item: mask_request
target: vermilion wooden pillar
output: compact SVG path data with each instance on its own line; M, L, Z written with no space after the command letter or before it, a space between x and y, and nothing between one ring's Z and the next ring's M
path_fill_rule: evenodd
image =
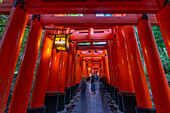
M109 63L108 61L109 66L110 80L110 85L113 86L115 85L114 80L114 73L113 66L113 62L112 55L113 57L112 50L113 44L113 40L109 40L107 43L108 49L108 59Z
M143 15L137 27L140 41L142 49L142 52L144 56L146 67L149 79L152 92L156 110L159 113L166 113L170 112L170 93L169 88L165 74L163 68L160 58L157 48L154 36L152 30L151 25L149 19L147 15Z
M89 78L91 73L91 70L90 66L87 70L88 72L88 74L87 78ZM101 76L100 75L100 77L101 77Z
M116 51L115 53L116 50L115 45L117 44L114 43L115 39L115 37L112 38L114 39L112 40L107 41L109 42L108 45L108 53L110 50L110 59L112 59L108 61L111 62L111 66L112 64L111 69L112 73L111 84L111 94L113 98L113 100L115 100L118 104L117 97L118 88L117 77L116 73L117 74L116 64L117 66L116 62L117 60L115 56L116 56ZM113 36L114 36L114 32L113 31Z
M160 31L161 30L165 45L169 56L169 60L170 58L170 20L169 22L170 18L170 6L168 6L170 3L168 3L164 6L163 7L157 14L157 19L160 27ZM163 5L166 3L162 4Z
M107 74L106 65L105 61L105 57L103 57L103 64L104 76L104 85L106 89L107 89L107 88L109 81Z
M127 52L126 47L125 36L123 34L123 27L118 27L117 34L116 32L117 38L116 36L118 47L117 45L118 49L117 47L119 53L119 57L116 57L119 59L117 59L119 62L118 61L119 65L119 75L120 73L119 78L120 79L119 82L121 80L122 83L119 84L120 88L120 92L124 91L129 92L134 92L134 90L132 78L130 74L130 72L128 64L128 59L127 54L128 50ZM125 78L127 79L122 79Z
M128 57L130 61L131 71L134 85L135 91L137 102L137 111L138 113L147 112L152 112L152 108L153 108L151 99L150 94L148 87L146 78L143 66L142 61L140 54L138 45L136 37L135 30L133 26L125 26L124 28L126 39L127 44L127 48L129 52L129 56Z
M58 85L59 73L60 69L59 71L60 66L61 54L61 52L58 52L57 54L55 47L52 51L50 63L49 75L48 79L46 92L54 92L58 91Z
M57 112L58 100L59 90L58 92L59 82L59 70L60 66L61 52L57 53L56 54L56 50L54 47L52 51L51 58L49 68L49 75L47 85L45 100L46 109L46 113L55 113Z
M11 10L8 21L6 25L6 27L0 42L0 81L1 79L0 86L0 112L3 113L5 110L6 105L10 89L14 73L15 68L17 61L24 34L27 21L28 17L28 15L26 12L26 8L29 0L25 0L25 4L16 4L17 0L16 1Z
M72 100L75 93L75 68L76 70L75 65L76 51L76 43L73 42L73 46L72 57L72 65L71 76L70 80L71 90L71 100Z
M42 28L40 20L41 15L33 15L31 23L30 28L28 35L26 44L21 63L17 77L16 83L13 94L9 110L8 112L11 113L25 113L27 110L28 103L32 85L36 63L38 55L38 53L40 45L42 30Z
M103 75L102 75L104 79L105 82L107 82L106 71L105 69L104 58L102 58L101 65L103 68L102 67L103 73Z
M121 100L122 102L123 108L123 112L135 113L135 107L134 103L136 102L135 92L134 90L133 81L131 76L131 72L130 72L131 70L129 68L128 54L129 54L127 50L125 39L124 30L123 32L123 27L119 26L117 30L116 37L118 44L118 53L119 51L117 59L119 64L118 63L119 67L119 76L118 74L119 84L118 82L119 86L119 104L121 109L119 110L122 110L121 105Z
M107 92L110 93L110 82L111 84L110 79L109 66L108 59L108 55L107 50L104 50L105 55L104 60L105 65L104 63L105 67L105 69L107 80Z
M118 85L117 76L117 65L116 61L117 63L116 54L116 36L115 27L113 27L112 30L113 40L111 40L111 45L112 45L111 49L112 51L111 52L112 54L111 58L112 56L112 61L113 65L112 68L114 76L114 85L117 89Z
M87 79L87 72L86 61L82 61L83 63L82 75L84 75Z
M30 109L28 109L28 113L33 113L31 112L37 113L41 112L43 113L45 108L44 105L45 95L47 83L48 76L49 66L52 50L53 43L53 39L51 39L51 36L47 33L51 33L51 31L46 30L45 33L43 42L41 50L39 62L38 66L35 80L32 94L31 99L30 105Z
M72 68L72 64L73 50L73 43L70 43L69 46L69 50L68 61L68 65L66 77L66 84L65 88L66 94L66 99L65 104L69 104L71 99L71 80Z
M114 67L113 64L113 51L112 53L113 49L113 40L108 40L107 45L108 47L107 51L108 49L108 57L109 63L108 61L109 65L110 79L110 89L109 87L111 95L113 98L114 96L114 91L115 81L115 77L113 67Z
M57 51L54 47L52 51L51 58L49 68L49 73L47 85L45 100L46 109L46 113L56 113L58 108L59 92L59 88L58 90L59 84L59 78L60 68L61 52L57 52ZM55 30L53 31L54 33L52 34L61 34L62 31L61 30ZM58 28L63 29L63 26L55 26L56 29Z
M72 79L71 82L72 80L71 85L74 85L75 87L76 81L76 75L75 77L76 73L75 74L76 70L76 43L72 43L74 44L73 47L73 55L72 60L73 64L72 62L72 69L73 67L72 72Z
M77 50L76 63L76 74L75 72L76 76L75 78L76 80L76 86L78 86L80 82L81 74L81 68L80 64L81 60L80 55L80 50Z
M119 51L117 46L118 44L117 39L116 41L115 27L112 28L113 40L113 46L112 50L113 56L113 62L114 68L115 82L114 93L113 98L116 102L117 105L118 103L118 98L117 93L119 92L119 88L118 83L119 85L118 81L119 83L118 79L119 73L118 66L119 68L118 61L119 57L116 56L118 55L120 51Z
M61 57L60 68L59 83L59 100L58 107L58 111L61 111L65 109L65 90L66 76L67 67L68 59L68 52L66 51L61 51Z
M102 70L101 78L104 78L104 71L103 60L101 60L101 72Z

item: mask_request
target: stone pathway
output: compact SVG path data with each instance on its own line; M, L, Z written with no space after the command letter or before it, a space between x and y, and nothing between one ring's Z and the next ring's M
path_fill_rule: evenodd
M113 113L113 110L112 112L109 106L109 103L107 101L108 99L106 98L106 94L104 89L102 85L99 83L97 83L97 87L96 94L92 94L91 89L91 85L90 82L87 86L87 88L85 94L83 94L72 111L71 113ZM116 111L114 111L114 113L119 113Z

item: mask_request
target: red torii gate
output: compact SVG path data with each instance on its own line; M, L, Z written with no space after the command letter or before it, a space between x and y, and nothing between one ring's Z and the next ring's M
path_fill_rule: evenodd
M4 112L13 76L14 70L18 56L26 23L27 25L28 14L53 14L58 13L62 14L79 13L96 13L100 12L105 13L121 13L127 14L132 13L136 14L149 13L155 13L162 33L169 56L170 56L170 33L169 29L170 23L169 21L170 17L170 13L169 2L165 2L164 0L147 0L135 1L109 2L88 0L87 2L82 0L73 4L73 2L55 2L52 0L49 2L38 0L29 0L22 0L26 3L22 4L19 0L13 5L12 0L10 2L4 1L0 6L0 14L10 14L8 22L0 44L0 79L1 77L0 88L1 93L0 96L0 112ZM142 67L140 62L138 65L137 60L140 60L139 53L137 45L134 39L130 39L131 36L135 37L133 27L128 28L127 26L125 27L119 27L115 29L116 35L116 39L111 37L115 36L114 34L109 36L110 40L114 40L116 46L111 48L117 48L113 51L118 55L112 60L118 63L113 63L108 65L114 67L118 67L114 70L122 73L118 73L109 75L108 71L106 72L108 77L115 76L115 78L118 82L119 91L124 91L119 93L120 96L128 96L125 94L130 94L134 91L133 87L134 87L137 99L138 105L138 110L143 110L149 111L152 107L150 99L148 96L146 97L142 95L146 101L142 101L140 93L145 94L149 93L147 89L143 89L144 93L139 91L137 86L142 86L141 88L147 86ZM148 73L154 100L156 108L158 113L164 112L166 113L170 112L170 94L169 89L161 63L154 39L154 37L151 28L151 24L149 20L147 15L143 15L138 17L139 21L136 23L132 23L129 25L137 25L140 40ZM33 72L35 68L36 58L38 53L39 43L39 38L42 32L42 26L38 23L41 23L40 15L34 15L34 17L30 25L30 29L29 33L28 40L32 37L36 37L33 45L32 41L27 41L26 48L24 52L24 56L23 60L21 64L16 86L14 91L14 95L12 98L12 102L10 106L9 113L22 113L26 112L28 103L28 99L30 92L32 84L32 80L33 74L30 72ZM44 74L44 81L47 76L48 69L44 67L48 67L50 61L52 49L52 40L48 33L49 31L46 30L45 39L44 37L43 47L41 51L41 58L39 64L38 72ZM140 76L134 77L133 78L134 85L130 82L129 87L125 86L124 88L125 84L120 84L124 77L128 79L133 79L126 76L117 76L118 75L125 75L130 69L127 65L131 65L133 69L138 70L131 74L136 75L140 73ZM37 104L33 105L31 104L32 109L37 108L44 109L44 101L45 89L43 88L46 84L38 88L43 92L42 95L35 95L33 94L32 98L35 96L39 97ZM64 52L61 53L65 56L60 60L66 63L67 58L68 54ZM84 36L85 38L82 40L89 40L89 37L94 38L93 33L89 32L90 36ZM75 59L79 62L77 64L81 67L81 59L78 55ZM103 65L107 68L108 64L106 63L108 57L105 56ZM31 55L32 56L29 52L34 53L33 61L30 60ZM128 25L128 23L120 24L121 23L115 24L110 25ZM76 55L76 46L74 46L74 59ZM61 68L62 72L66 69L64 64ZM42 83L42 81L36 79L37 84ZM21 96L27 101L22 102ZM123 68L125 72L123 73L119 70ZM38 32L34 33L34 29L38 29ZM129 108L125 104L125 111ZM32 65L29 67L27 66L27 62ZM63 93L64 84L63 84L61 88ZM109 81L111 79L107 78L108 79L108 84L112 84ZM128 40L134 41L134 45ZM119 53L122 49L125 53ZM22 82L25 80L29 80L29 82ZM89 26L96 26L94 23ZM99 48L88 48L91 49L101 49ZM112 55L109 55L110 59L112 59ZM37 101L35 97L32 101ZM104 22L102 25L98 24L100 26L104 26ZM61 19L64 17L56 17ZM129 54L133 54L131 58ZM36 17L39 20L34 20ZM123 60L126 65L123 65ZM134 82L136 79L138 83ZM77 80L74 84L79 82ZM125 47L126 43L128 48ZM126 58L129 57L128 61ZM36 48L34 50L31 48ZM140 68L135 68L139 66ZM65 77L63 75L63 80ZM71 76L78 75L76 74ZM104 40L108 40L107 38ZM120 46L120 44L124 46Z

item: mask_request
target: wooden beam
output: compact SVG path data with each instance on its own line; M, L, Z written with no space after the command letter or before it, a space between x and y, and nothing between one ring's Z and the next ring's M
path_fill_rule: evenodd
M35 13L52 14L93 14L100 13L111 14L116 13L114 14L121 13L127 14L132 13L157 13L159 9L155 0L140 0L142 1L130 2L89 2L55 2L37 3L31 3L27 10L30 13Z
M73 42L74 41L78 41L76 40L80 41L83 40L81 41L94 40L92 41L99 40L108 40L113 39L113 35L110 33L104 33L100 34L96 34L92 36L89 37L88 35L81 35L71 34L70 36Z
M91 47L83 47L77 46L77 50L102 50L107 49L107 46L97 47L93 47L95 46Z
M113 14L120 14L118 13L125 14L135 14L152 13L156 13L158 12L160 8L155 1L156 0L143 0L139 1L133 1L127 2L129 1L121 2L89 2L91 3L87 2L33 2L33 1L28 5L27 12L31 14L94 14L98 13ZM5 3L7 2L0 4L0 14L9 14L11 10L13 2L8 2L6 5Z
M78 17L62 16L44 15L42 18L42 24L45 25L52 25L68 27L74 29L83 29L81 28L88 29L89 27L98 28L111 28L113 26L131 25L135 25L134 26L138 25L139 21L137 15L135 14L127 14L127 16L109 17L102 17L90 16ZM158 25L158 23L155 14L151 14L153 15L149 15L150 21L152 25ZM32 16L30 15L28 22L29 24L31 21Z
M104 54L90 54L84 55L86 54L80 54L80 57L104 57L106 55Z

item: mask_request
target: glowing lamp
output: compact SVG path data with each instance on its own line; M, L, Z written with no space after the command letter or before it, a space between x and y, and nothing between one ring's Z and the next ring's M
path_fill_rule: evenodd
M56 34L54 38L54 40L53 47L58 51L68 51L69 49L69 43L71 39L70 40L70 35L66 34Z

